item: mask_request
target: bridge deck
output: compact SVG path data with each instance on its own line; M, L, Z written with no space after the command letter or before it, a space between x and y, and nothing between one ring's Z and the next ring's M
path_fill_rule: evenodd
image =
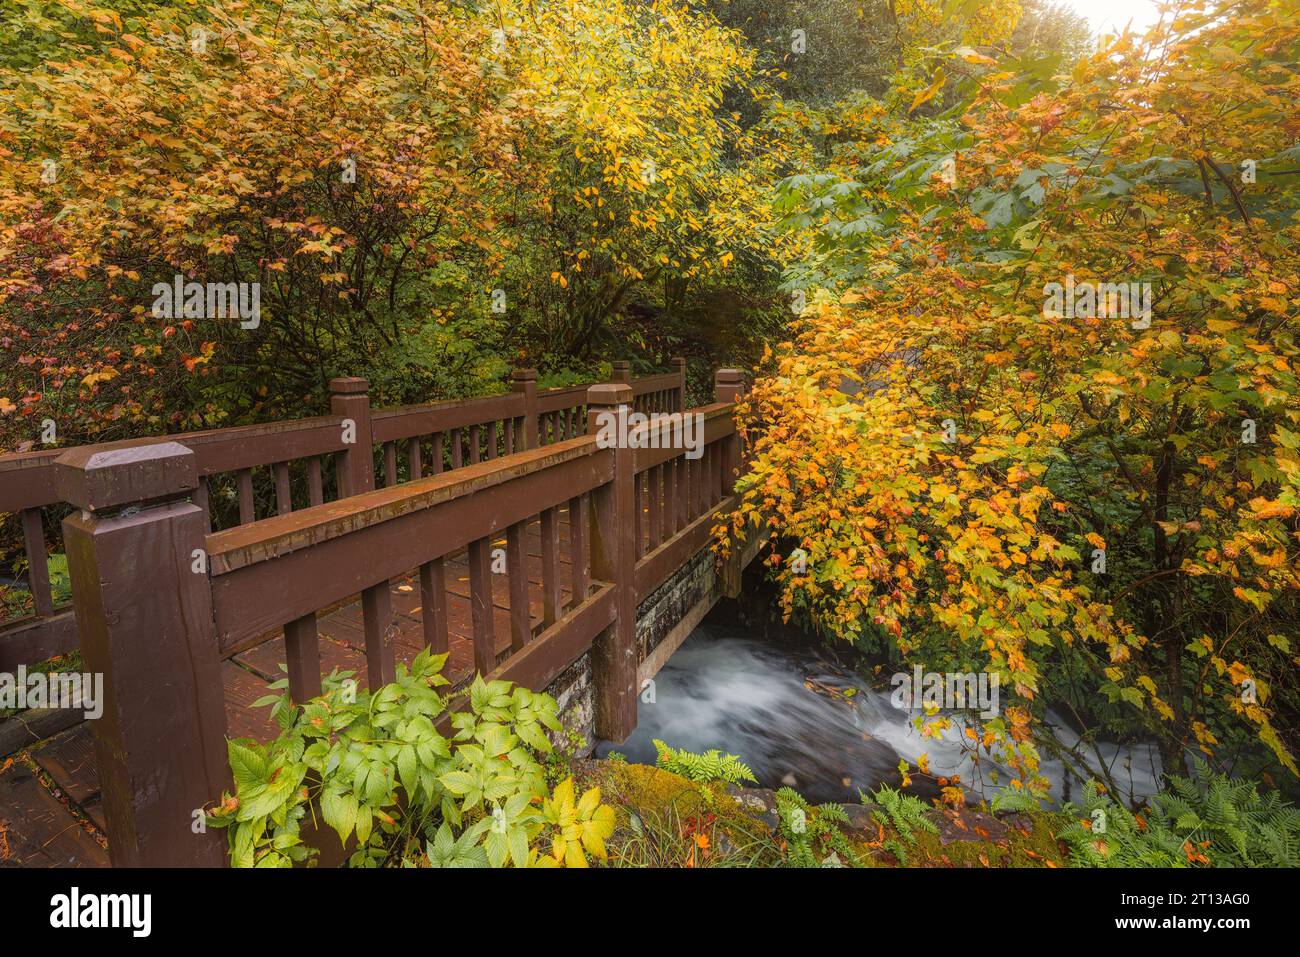
M109 866L106 832L91 726L85 721L0 761L0 866L89 867ZM285 661L284 640L280 635L223 663L223 672L228 736L266 740L276 735L269 708L252 708L250 704L268 693L268 684L283 676L279 666ZM468 682L474 675L468 563L464 550L446 560L450 654L444 673L457 686ZM363 688L367 673L359 596L320 618L318 623L322 675L334 669L352 671ZM424 646L418 577L411 576L391 584L397 660L408 663ZM530 523L526 541L530 586L530 610L536 631L542 616L541 589L540 525ZM495 631L499 655L508 652L510 644L509 602L503 575L494 585ZM563 604L571 598L568 540L568 508L560 508L558 520ZM504 536L493 545L505 546Z

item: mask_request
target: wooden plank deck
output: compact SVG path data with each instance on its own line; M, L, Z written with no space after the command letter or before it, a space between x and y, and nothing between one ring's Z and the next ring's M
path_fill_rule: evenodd
M0 866L55 867L108 867L107 842L91 726L84 721L0 762ZM251 703L268 693L268 684L284 675L280 667L286 660L283 635L279 635L222 663L228 736L267 740L277 733L267 708L252 708ZM472 627L469 600L469 567L464 550L446 559L449 655L444 673L456 686L468 682L473 676ZM367 682L360 598L355 597L319 619L321 666L325 675L335 668L352 672L361 687ZM418 574L412 574L391 584L397 660L408 663L424 646ZM528 525L525 546L529 575L529 602L534 634L542 627L542 568L539 521ZM504 575L493 575L494 619L498 656L510 649L510 602ZM571 599L567 508L559 509L558 522L562 607ZM504 533L492 546L506 548Z

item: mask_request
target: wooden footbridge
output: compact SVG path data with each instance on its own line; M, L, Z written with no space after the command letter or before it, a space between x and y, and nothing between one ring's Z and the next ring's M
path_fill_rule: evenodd
M285 672L296 701L319 693L322 673L347 669L372 688L393 678L396 664L427 647L449 654L448 677L462 685L476 672L556 693L568 721L585 734L621 741L635 728L638 683L655 671L723 592L735 593L746 555L716 563L709 547L715 517L728 507L741 450L732 410L744 387L735 369L716 372L714 403L686 410L685 362L679 359L670 373L633 379L627 362L615 363L614 382L539 391L534 370L516 370L509 394L372 411L364 379L332 380L330 414L304 420L0 456L0 512L19 516L28 563L23 616L0 626L0 677L79 651L78 672L103 675L103 716L85 722L76 708L35 709L0 719L0 866L220 866L226 861L222 832L193 833L194 813L230 787L225 738L275 734L265 708L250 707ZM624 444L598 441L598 417L622 413L690 413L702 423L702 455L644 439L653 419ZM48 554L66 553L69 583L51 577Z

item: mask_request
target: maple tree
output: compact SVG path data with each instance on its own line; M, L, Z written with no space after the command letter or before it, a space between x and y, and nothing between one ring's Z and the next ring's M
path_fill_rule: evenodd
M752 520L769 527L779 544L769 556L787 614L804 614L828 632L939 671L992 671L1009 697L1000 715L966 731L975 758L993 753L1037 794L1042 747L1080 768L1098 734L1141 735L1158 740L1166 771L1182 771L1189 751L1203 752L1216 766L1295 775L1300 557L1300 348L1297 344L1297 155L1300 31L1293 3L1189 3L1141 38L1123 35L1061 76L1032 62L1006 60L956 39L925 51L929 62L946 60L927 86L914 75L867 111L857 146L842 146L824 169L788 179L780 209L800 251L788 284L811 301L787 342L768 356L745 413L753 459L723 545L734 548ZM1130 315L1116 301L1057 315L1045 307L1051 283L1143 283L1151 294L1149 315ZM1068 754L1042 725L1048 705L1063 708L1088 731ZM942 731L948 719L921 717L928 734ZM806 567L789 559L795 546L806 552Z

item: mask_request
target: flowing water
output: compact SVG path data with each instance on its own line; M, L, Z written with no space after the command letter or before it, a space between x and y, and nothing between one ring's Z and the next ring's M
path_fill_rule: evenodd
M923 738L911 722L915 714L892 704L890 690L875 690L863 679L812 649L760 641L736 626L706 624L696 629L655 678L653 702L639 701L637 731L622 745L598 744L597 757L615 750L632 762L655 763L654 738L697 753L714 748L736 755L750 766L762 787L792 786L812 802L858 802L858 790L869 791L884 783L898 787L900 757L915 767L919 757L926 753L934 776L958 775L970 794L991 799L999 788L990 774L994 769L986 756L979 770L958 744L963 729L956 723L939 738ZM1104 760L1117 784L1138 797L1156 792L1160 764L1155 747L1101 744L1094 750L1092 765ZM1065 773L1059 761L1044 759L1042 771L1051 783L1053 801L1078 797L1080 781ZM1058 739L1068 747L1079 740L1066 724L1048 712ZM938 793L934 782L916 775L909 791L924 798ZM1004 785L1012 775L999 768L996 776Z

